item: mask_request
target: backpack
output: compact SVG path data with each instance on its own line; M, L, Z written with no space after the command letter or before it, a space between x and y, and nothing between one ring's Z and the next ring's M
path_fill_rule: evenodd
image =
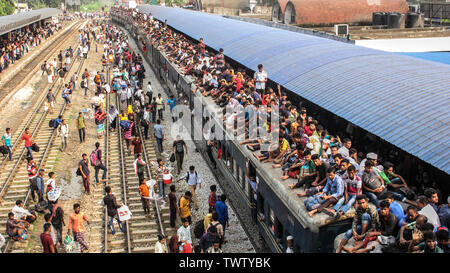
M35 206L35 211L42 213L46 211L48 208L48 202L46 200L42 200L38 202Z
M130 126L130 122L126 120L122 120L124 121L120 121L120 125L123 130L126 131L128 130Z
M0 146L0 153L2 153L4 155L8 154L8 148L5 146Z
M81 88L85 88L86 86L85 87L85 82L83 79L83 82L82 80L80 84ZM83 74L83 76L84 76L84 75Z
M86 77L85 73L82 74L82 79L85 79Z
M33 178L30 180L30 186L31 190L36 190L38 189L37 182L37 176Z
M90 156L91 166L97 167L96 166L100 165L100 163L98 159L98 150L95 150L91 152Z
M216 229L219 224L220 226L220 222L219 222L214 225L210 224L210 225L207 230L208 233L210 231L208 230L212 227L216 227Z
M46 65L44 64L41 65L41 70L44 70L42 71L46 70Z
M188 182L190 177L190 171L187 172L186 182ZM198 181L198 175L196 169L194 172L197 179Z
M194 232L195 238L199 239L203 236L204 232L204 227L203 220L200 220L196 222L194 226Z

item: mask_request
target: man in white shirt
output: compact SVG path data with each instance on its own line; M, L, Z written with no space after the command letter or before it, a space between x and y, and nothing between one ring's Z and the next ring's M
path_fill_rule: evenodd
M341 147L338 151L344 158L349 157L349 150L351 147L352 143L350 139L346 138L343 142L343 147Z
M13 208L12 211L14 214L14 219L17 220L31 220L28 222L33 222L36 218L36 216L32 214L27 210L23 208L23 202L22 200L18 200L17 199L16 204Z
M189 223L185 218L183 224L177 231L177 233L179 242L192 244L191 234L190 229Z
M146 91L146 95L147 95L149 99L149 103L153 102L152 101L152 97L153 91L150 80L147 85Z
M294 237L290 235L289 236L288 235L286 239L287 241L287 247L285 253L294 253L294 248L293 241Z
M256 91L260 93L260 94L265 90L265 86L268 79L268 77L267 72L263 70L263 65L259 63L258 68L259 71L255 72L254 76L255 82L255 87Z
M60 124L59 127L59 134L61 138L62 147L62 151L65 151L67 147L67 142L69 131L69 127L65 119L63 119Z
M190 166L188 172L177 180L179 181L185 179L186 179L189 189L192 194L192 198L194 202L195 208L197 211L199 207L198 202L196 196L196 188L198 184L199 190L201 187L201 179L196 170L195 171L195 166Z

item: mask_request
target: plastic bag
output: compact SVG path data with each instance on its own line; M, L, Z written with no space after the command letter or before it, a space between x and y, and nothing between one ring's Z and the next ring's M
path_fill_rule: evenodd
M128 207L125 205L124 205L118 209L117 210L119 216L119 220L122 221L122 222L130 219L132 214Z
M75 248L75 242L72 235L67 234L64 240L64 244L66 252L67 253L72 253Z

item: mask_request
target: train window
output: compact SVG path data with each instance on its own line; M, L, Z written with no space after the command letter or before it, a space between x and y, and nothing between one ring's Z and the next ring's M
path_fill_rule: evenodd
M275 236L275 214L273 210L269 207L269 220L268 218L269 224L268 222L271 231L273 235L274 234Z
M284 229L282 224L276 217L275 220L275 225L276 223L275 234L276 240L278 244L278 245L282 250L283 248L283 229Z
M258 212L258 217L261 217L259 218L264 219L265 215L264 208L264 197L260 194L258 194L258 201L256 205L256 208Z

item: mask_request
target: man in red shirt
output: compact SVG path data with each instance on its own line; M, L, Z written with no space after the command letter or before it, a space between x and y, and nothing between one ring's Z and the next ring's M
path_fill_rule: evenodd
M50 233L51 231L51 224L49 223L45 223L44 226L44 231L40 236L41 242L43 246L43 253L56 253L56 249L54 244Z
M22 137L22 140L25 140L25 147L27 150L28 151L27 156L29 158L33 158L32 151L31 147L33 143L32 134L29 128L26 128L25 132Z
M204 54L205 54L205 45L203 41L203 38L200 38L198 46L198 49L201 55Z

